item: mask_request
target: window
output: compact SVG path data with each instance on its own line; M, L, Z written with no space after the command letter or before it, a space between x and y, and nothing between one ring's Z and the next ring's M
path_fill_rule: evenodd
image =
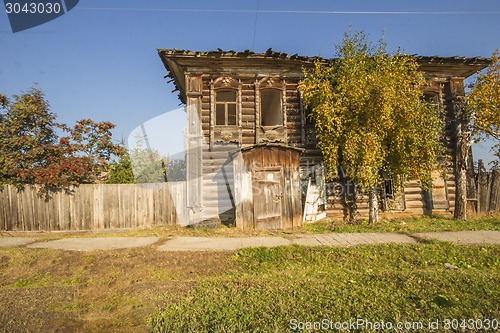
M424 95L424 100L436 108L440 107L439 106L439 96L437 93L429 92L425 92Z
M282 100L282 91L275 89L266 89L260 91L261 121L261 126L272 126L283 125Z
M237 92L234 90L222 90L216 92L215 115L215 125L220 126L237 125L237 121L236 117L237 111Z
M385 179L384 182L384 186L385 198L392 199L394 198L394 187L393 180L391 179Z
M315 127L314 120L312 117L312 111L311 107L308 107L304 110L305 114L304 119L305 117L305 123L306 127Z

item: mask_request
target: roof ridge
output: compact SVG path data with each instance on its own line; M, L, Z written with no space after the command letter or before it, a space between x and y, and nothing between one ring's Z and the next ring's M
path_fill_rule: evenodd
M244 51L226 50L219 48L214 50L200 51L196 51L184 49L178 49L158 48L158 52L170 55L174 55L195 56L199 57L201 56L234 57L238 58L242 57L251 58L274 58L296 60L302 61L309 60L317 60L330 61L337 58L326 58L319 56L310 56L300 55L296 53L291 55L284 52L275 51L271 47L264 52L257 52L246 49ZM446 60L450 61L454 60L463 61L470 61L481 62L479 61L491 62L491 58L478 56L473 57L461 56L449 56L427 55L423 55L411 54L410 56L423 60Z

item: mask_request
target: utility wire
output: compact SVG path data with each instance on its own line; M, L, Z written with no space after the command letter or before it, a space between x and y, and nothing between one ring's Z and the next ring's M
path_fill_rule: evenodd
M466 12L442 11L339 11L317 10L258 10L258 12L268 14L320 14L343 15L496 15L500 14L500 11L477 12L471 11ZM235 9L191 9L169 8L131 8L109 7L76 7L77 10L90 10L113 11L136 11L181 12L212 13L255 13L255 10Z
M256 10L255 15L254 29L253 34L252 51L255 51L255 46L256 32L258 19L259 7L260 0L257 0L257 6Z

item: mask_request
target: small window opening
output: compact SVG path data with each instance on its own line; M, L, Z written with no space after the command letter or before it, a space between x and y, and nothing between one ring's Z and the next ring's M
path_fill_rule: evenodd
M424 100L436 108L440 107L439 106L439 95L436 93L424 93Z
M306 126L310 127L314 126L314 119L312 117L312 111L311 107L307 107L306 109L305 107L305 118Z
M283 125L282 102L281 98L282 94L279 90L268 89L261 91L261 122L262 126L270 126Z
M230 90L225 90L223 91L218 91L216 94L215 117L215 125L236 125L237 103L237 95L236 91Z
M384 180L385 197L390 199L394 198L394 187L393 180L391 179Z

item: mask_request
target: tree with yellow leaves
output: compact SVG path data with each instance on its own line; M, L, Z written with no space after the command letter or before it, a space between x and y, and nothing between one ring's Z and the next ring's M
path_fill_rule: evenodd
M456 185L455 208L454 215L456 219L467 220L467 214L466 210L467 202L467 178L468 160L471 144L485 137L493 139L497 141L496 147L498 151L496 155L500 157L500 119L500 65L497 50L492 54L491 63L485 71L477 75L475 79L469 86L467 93L463 98L458 98L455 104L456 134L457 141L456 152Z
M367 43L365 34L361 32L345 34L343 43L336 47L338 58L328 63L318 61L312 68L304 70L304 78L301 82L299 88L302 92L305 105L311 108L311 114L317 131L318 147L321 149L330 179L335 176L339 167L343 169L348 179L360 185L369 195L369 223L378 223L378 207L377 192L385 174L401 182L411 178L421 179L424 189L430 185L430 173L435 169L437 157L441 155L443 147L440 139L444 123L437 109L425 101L422 89L425 81L414 58L400 52L391 54L387 52L385 43L381 41L375 46ZM353 215L351 211L348 218L352 219Z

